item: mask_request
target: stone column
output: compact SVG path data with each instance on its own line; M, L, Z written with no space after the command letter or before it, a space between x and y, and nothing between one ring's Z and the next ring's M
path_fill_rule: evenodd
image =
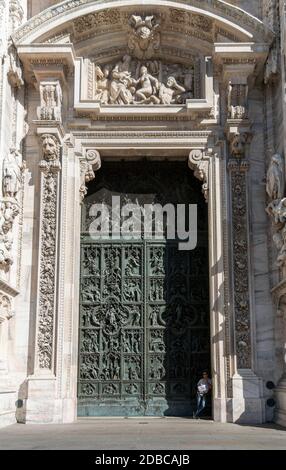
M262 380L255 373L256 364L255 355L255 315L253 309L253 295L251 273L251 252L249 224L249 193L248 189L249 181L248 177L249 169L248 151L251 138L251 124L248 118L248 86L251 75L254 70L254 62L250 61L243 64L224 64L224 82L228 86L226 132L229 148L229 158L228 162L229 178L231 230L231 265L233 294L231 299L233 316L233 364L231 412L233 422L254 423L263 423L265 416L265 406L263 398Z
M38 278L37 304L35 326L35 342L34 373L27 379L27 397L25 422L46 422L53 421L54 416L56 375L55 371L56 351L56 330L57 308L58 281L57 277L58 261L59 212L61 157L61 149L62 135L59 128L55 127L46 128L42 127L38 129L41 158L39 165L41 177L40 210L39 237Z

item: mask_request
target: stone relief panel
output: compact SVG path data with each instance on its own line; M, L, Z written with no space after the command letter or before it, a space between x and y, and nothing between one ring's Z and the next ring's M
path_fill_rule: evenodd
M178 103L183 104L186 100L194 97L194 66L187 67L179 64L165 64L161 61L139 61L126 54L120 61L102 66L98 64L94 64L94 71L95 79L93 85L93 99L104 105L110 104L115 105L142 104L163 104L168 105Z
M40 82L40 97L41 103L37 110L38 117L40 120L61 121L62 94L61 87L59 81L49 81L45 82Z
M269 203L266 209L266 211L271 218L272 222L273 238L274 243L278 251L277 264L280 267L285 266L286 258L286 207L285 188L284 165L284 160L280 154L274 154L271 159L267 172L266 191L269 199Z
M17 197L20 191L22 190L24 182L24 174L25 165L22 160L22 156L19 151L15 149L11 149L8 155L4 159L2 169L2 195L0 207L0 269L8 270L14 261L12 250L13 244L13 228L14 222L20 211L20 205Z

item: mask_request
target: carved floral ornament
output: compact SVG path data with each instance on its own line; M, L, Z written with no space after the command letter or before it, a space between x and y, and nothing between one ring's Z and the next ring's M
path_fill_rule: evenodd
M37 364L40 369L52 369L53 365L53 347L55 298L56 282L56 267L57 259L56 255L57 237L57 209L59 193L59 173L61 169L60 154L61 145L57 137L52 134L43 134L40 139L42 155L42 159L39 166L42 173L41 184L41 215L40 238L40 259L38 309L37 340Z

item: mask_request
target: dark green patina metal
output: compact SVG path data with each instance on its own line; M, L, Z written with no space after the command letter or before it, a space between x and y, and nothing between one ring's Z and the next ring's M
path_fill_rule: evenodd
M186 416L192 413L195 398L196 384L202 369L209 368L210 363L209 342L208 256L207 239L207 206L200 191L200 186L184 163L105 163L96 180L90 188L83 212L81 252L80 327L78 401L78 416L130 416L149 415L158 416L169 415ZM93 240L87 230L90 223L90 208L94 202L102 202L111 191L131 201L135 199L140 206L144 201L166 203L198 203L199 234L198 247L190 252L178 251L178 241L158 240Z

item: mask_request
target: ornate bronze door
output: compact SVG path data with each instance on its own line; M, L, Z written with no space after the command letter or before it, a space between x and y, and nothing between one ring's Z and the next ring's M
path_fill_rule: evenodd
M172 163L138 162L129 164L105 163L90 188L83 212L81 254L81 281L78 410L79 416L104 416L169 415L186 416L191 414L194 406L197 382L202 370L210 366L209 341L208 255L207 238L207 206L202 195L199 182L195 179L185 163ZM90 209L95 202L102 202L111 193L119 194L128 201L135 200L141 206L144 201L160 203L198 203L198 247L192 251L179 251L177 241L147 239L125 240L93 240L87 231L92 219Z

